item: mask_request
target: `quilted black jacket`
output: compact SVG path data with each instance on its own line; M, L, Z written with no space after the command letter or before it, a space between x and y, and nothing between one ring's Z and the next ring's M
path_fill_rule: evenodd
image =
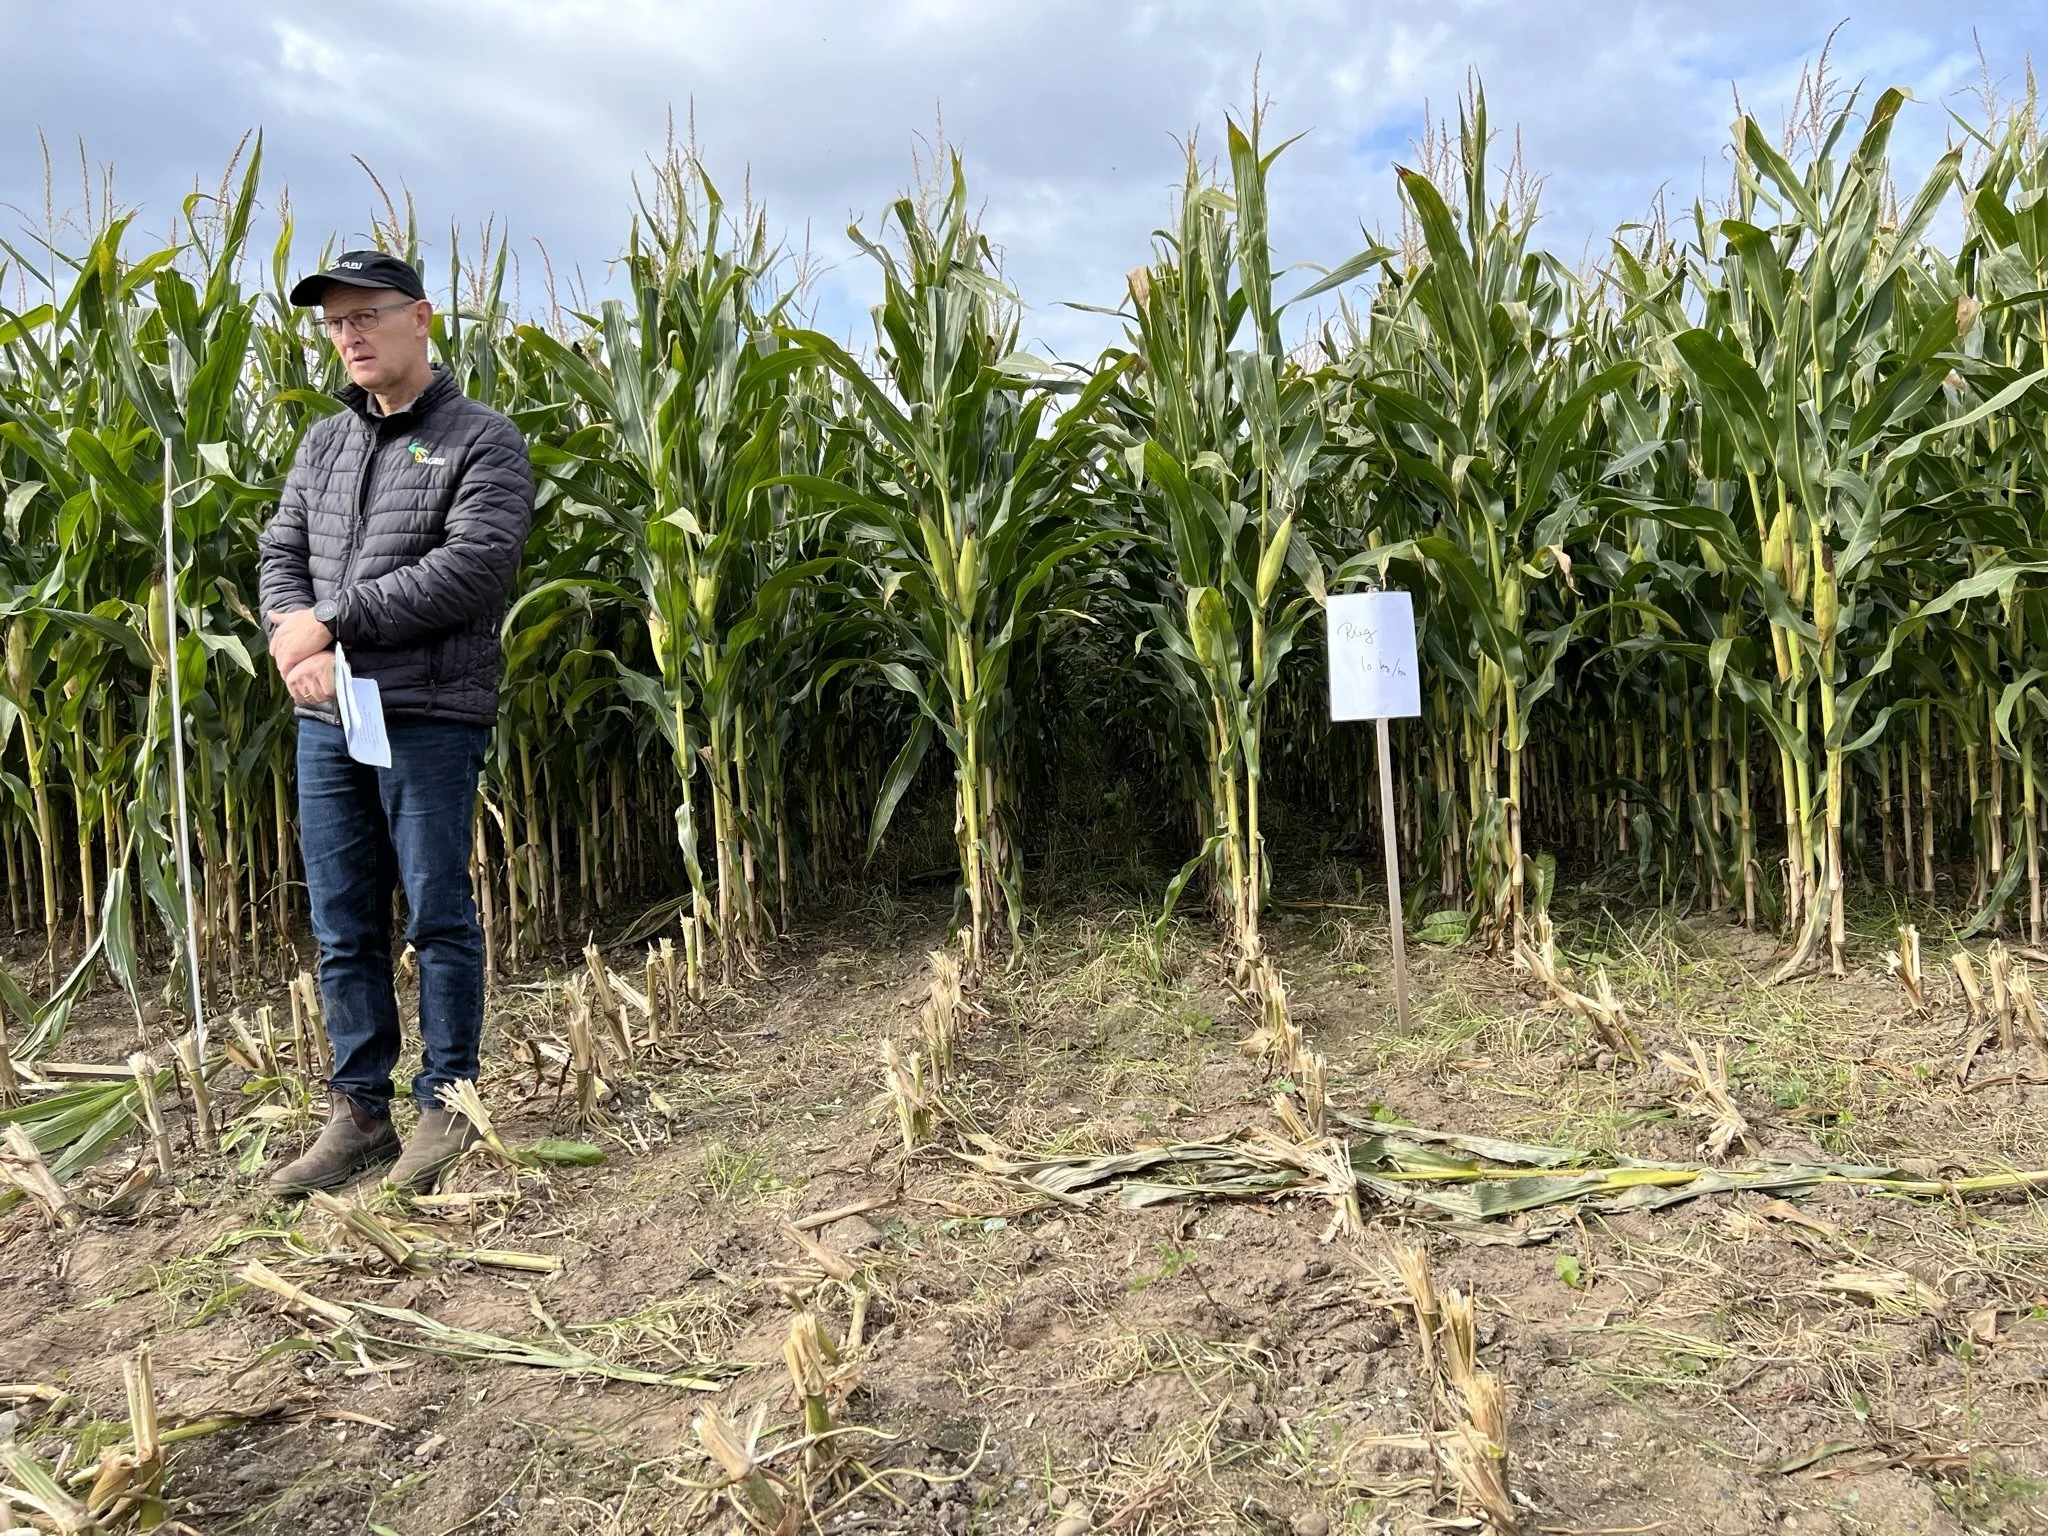
M495 723L501 659L499 629L534 508L533 476L524 439L508 418L462 395L451 375L437 367L430 385L407 410L384 418L364 390L352 386L340 396L348 407L309 428L287 476L277 510L260 537L262 611L286 613L332 597L339 607L332 627L356 674L376 679L386 715L489 725ZM333 720L333 712L302 709L298 712Z

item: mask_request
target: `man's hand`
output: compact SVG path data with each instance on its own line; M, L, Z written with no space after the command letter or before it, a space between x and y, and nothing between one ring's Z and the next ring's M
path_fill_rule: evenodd
M335 638L326 625L320 622L310 608L284 613L268 613L264 616L274 626L268 647L280 673L289 683L295 671L310 657L331 650Z
M287 690L297 703L308 706L318 706L332 702L335 696L334 677L334 655L331 649L304 658L284 676Z

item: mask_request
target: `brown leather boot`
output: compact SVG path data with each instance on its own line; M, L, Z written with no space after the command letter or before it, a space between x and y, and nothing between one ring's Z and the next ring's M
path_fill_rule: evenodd
M331 1097L329 1123L303 1155L273 1173L266 1184L272 1194L287 1195L334 1188L400 1155L401 1144L390 1116L373 1114L338 1092Z
M403 1155L386 1176L386 1183L410 1193L429 1193L434 1189L440 1177L480 1136L473 1124L465 1117L445 1108L424 1108L412 1136L405 1142Z

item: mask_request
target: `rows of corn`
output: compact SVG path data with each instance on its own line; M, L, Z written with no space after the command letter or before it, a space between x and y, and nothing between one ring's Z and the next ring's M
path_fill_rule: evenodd
M1282 815L1375 841L1367 733L1327 724L1319 629L1328 592L1385 583L1417 594L1425 714L1396 730L1400 839L1418 906L1457 909L1471 936L1513 941L1538 919L1561 867L1777 930L1792 965L1843 965L1845 896L1859 888L1949 897L1982 927L2041 935L2042 752L2048 728L2048 164L2032 99L1968 125L1917 186L1893 180L1894 91L1828 111L1813 88L1783 134L1737 121L1726 199L1625 227L1577 268L1540 247L1529 179L1490 163L1482 99L1399 176L1399 233L1322 270L1274 270L1260 124L1231 122L1220 158L1192 151L1172 216L1122 294L1097 295L1124 339L1085 366L1034 358L955 158L854 238L879 288L871 333L845 346L813 326L805 272L759 210L726 204L690 154L672 151L645 180L607 298L540 297L488 238L436 274L435 358L528 435L540 510L505 633L505 693L484 782L473 868L497 969L651 910L695 990L740 978L805 901L860 881L877 848L949 847L966 966L1015 942L1039 856L1089 823L1141 823L1184 871L1245 967L1256 964ZM169 743L187 740L198 942L216 996L271 967L302 908L292 823L293 729L255 614L255 541L298 441L343 380L315 322L281 297L311 257L263 180L260 146L182 207L167 245L90 183L77 213L9 246L0 274L0 854L8 918L45 984L103 963L147 1009L149 978L184 942ZM411 214L386 206L379 237L416 252Z

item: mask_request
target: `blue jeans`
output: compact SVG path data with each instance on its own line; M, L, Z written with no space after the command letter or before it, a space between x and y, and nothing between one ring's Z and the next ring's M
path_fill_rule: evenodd
M387 720L393 767L381 770L350 759L340 727L302 717L298 722L297 761L301 843L319 957L318 976L335 1069L329 1086L373 1113L388 1114L402 1038L392 969L393 890L402 881L407 907L406 937L418 960L422 1067L411 1088L422 1107L434 1107L442 1084L477 1078L484 1002L484 949L469 873L478 779L490 733L485 728L443 721Z

